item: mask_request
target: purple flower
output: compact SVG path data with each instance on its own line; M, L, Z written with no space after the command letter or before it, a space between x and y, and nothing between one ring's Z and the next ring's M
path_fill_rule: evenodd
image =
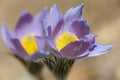
M23 57L28 60L34 60L39 58L43 58L42 57L49 54L45 49L46 46L44 45L46 45L44 37L44 31L42 27L42 21L46 15L47 15L48 11L49 10L45 9L40 13L38 14L33 18L31 14L25 11L26 12L23 12L18 22L17 23L16 28L15 26L15 30L16 31L12 32L7 29L6 28L5 24L2 25L2 36L4 41L9 48L17 55L21 57Z
M105 46L99 43L95 42L95 39L96 35L94 34L90 34L90 30L87 21L82 19L82 9L84 5L82 4L74 8L70 8L65 14L64 17L61 13L56 6L57 5L53 5L50 10L50 12L45 22L44 21L44 25L47 29L46 30L49 37L47 37L47 40L50 46L58 53L55 54L61 57L65 57L69 58L78 59L85 57L88 57L101 55L103 54L112 48L112 45L109 45Z

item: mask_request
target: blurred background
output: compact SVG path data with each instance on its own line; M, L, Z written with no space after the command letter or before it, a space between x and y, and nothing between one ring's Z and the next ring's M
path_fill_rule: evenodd
M34 15L41 11L42 11L43 8L47 6L49 9L53 4L57 3L56 4L63 14L64 14L66 10L72 7L78 6L79 4L84 3L85 5L84 9L83 10L83 18L88 20L89 24L91 28L91 33L94 33L98 35L96 39L100 42L104 44L113 44L114 46L114 48L106 54L101 56L89 58L82 60L77 60L73 66L67 80L120 80L120 0L0 0L0 23L5 23L9 29L14 30L15 25L19 18L20 13L24 10L27 10ZM12 53L6 46L3 41L0 34L0 80L35 80L33 76L29 74L27 70L25 68L21 63L21 62L11 55L9 54ZM47 68L46 65L43 70L43 73L45 80L55 80L54 76L53 76Z

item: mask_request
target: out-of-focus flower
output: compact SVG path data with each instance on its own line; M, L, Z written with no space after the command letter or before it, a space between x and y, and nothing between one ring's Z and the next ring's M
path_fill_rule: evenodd
M88 57L101 55L106 52L112 48L112 45L109 45L105 46L101 44L95 42L95 39L96 35L94 34L90 34L89 30L89 26L87 22L87 21L82 19L82 9L84 5L82 4L74 8L70 8L65 14L64 17L61 13L56 6L57 5L53 5L50 10L49 16L47 18L46 22L44 24L45 27L47 28L46 31L49 37L47 37L47 40L50 46L58 53L55 54L61 57L65 57L70 58L77 59L85 57Z
M12 32L7 29L6 28L5 24L2 24L2 36L4 41L9 48L17 55L21 57L23 57L28 60L34 60L42 57L49 54L45 49L45 44L46 46L44 36L44 31L42 27L42 21L46 15L47 15L48 11L49 10L45 9L40 13L38 14L33 18L31 14L28 12L27 11L23 12L18 22L17 23L16 28L15 26L15 30L16 31Z

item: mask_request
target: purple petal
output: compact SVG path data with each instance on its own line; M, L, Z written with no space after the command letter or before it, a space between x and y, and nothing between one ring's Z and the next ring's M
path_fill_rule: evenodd
M24 25L29 24L30 24L30 23L32 20L33 19L30 13L26 12L23 12L19 20L16 25L15 32L18 37L21 37L23 33L24 35L26 31L28 31L26 27L30 28L29 27ZM25 28L25 32L24 30Z
M51 26L47 27L48 36L51 36L51 32L52 34L51 30Z
M57 50L56 46L55 45L51 39L51 38L47 36L47 37L44 38L46 39L48 44L55 50Z
M95 37L98 35L94 34L88 34L83 37L86 39L87 39L87 41L93 44L95 41Z
M47 28L49 26L51 26L51 31L55 31L54 30L58 24L63 18L62 14L61 13L56 6L57 5L53 5L50 10L50 13L48 18L48 22L46 22L47 26L46 24Z
M96 56L98 56L104 54L110 50L111 50L113 46L111 45L109 45L105 46L99 43L95 43L96 46L93 51L90 52L89 57Z
M45 19L48 15L48 9L46 7L42 12L37 14L34 18L31 25L33 25L30 27L34 27L30 29L32 29L34 33L38 34L43 37L45 34L45 32L43 28L43 21L45 21Z
M45 56L49 55L49 52L45 51L37 51L37 52L33 54L33 55L28 58L28 60L33 61L44 57Z
M87 41L87 43L88 41L90 45L89 50L91 51L97 46L94 45L95 41L95 37L98 35L92 34L87 34L89 35L85 35L84 37Z
M41 50L45 50L45 39L39 36L35 36L34 38L35 38L37 45L40 51Z
M90 49L86 50L87 51L83 53L83 54L76 57L74 58L76 59L80 59L85 57L89 57L88 56L92 50L96 47L94 44L95 39L96 35L94 34L89 34L87 35L86 35L82 38L80 39L83 40L81 39L86 40L89 44L89 48Z
M19 39L20 39L25 35L32 34L30 33L40 34L38 35L43 36L43 31L44 33L42 26L42 21L44 18L44 16L45 18L48 12L47 8L46 10L45 8L42 12L37 14L34 18L34 20L32 17L28 12L24 13L25 14L21 16L20 20L19 20L15 29L15 32Z
M79 59L88 57L88 56L90 53L90 51L88 50L81 55L75 57L72 59Z
M71 26L70 29L70 31L74 33L80 38L85 35L89 34L89 27L86 20L81 20L83 21L74 21Z
M51 27L50 25L47 29L48 34L47 37L48 35L53 42L55 41L57 37L61 35L60 30L61 32L61 28L63 24L63 20L59 22L55 28L53 32L51 29Z
M57 25L53 31L52 32L52 28L53 27L49 26L47 28L48 35L46 36L50 36L54 41L54 38L57 34L58 36L59 31L60 31L64 21L62 20L60 21L59 21Z
M54 38L57 36L61 35L60 32L62 29L61 29L63 24L63 20L61 20L57 25L52 33L52 37L51 35L52 40L56 40Z
M11 50L15 51L15 49L10 39L13 37L13 33L6 29L6 28L5 24L2 24L2 36L5 43Z
M17 30L17 28L21 28L22 25L28 23L30 23L31 22L33 18L29 12L25 11L21 14L21 15L19 20L16 25L16 29L14 30Z
M82 13L82 9L84 6L84 4L82 4L76 7L77 8L72 8L70 9L66 12L64 18L66 23L67 22L71 22L77 19L81 20Z
M61 55L58 51L55 45L51 39L51 38L47 36L45 39L46 39L48 44L50 47L51 48L55 51L55 53L51 53L59 57L61 57Z
M21 44L19 40L14 38L15 39L11 39L11 41L15 48L17 52L17 54L18 54L23 57L28 58L29 56L24 49Z
M70 44L69 44L60 51L61 54L65 57L72 57L70 58L75 57L81 55L89 48L89 43L85 42L87 41L82 40L80 41L76 41Z

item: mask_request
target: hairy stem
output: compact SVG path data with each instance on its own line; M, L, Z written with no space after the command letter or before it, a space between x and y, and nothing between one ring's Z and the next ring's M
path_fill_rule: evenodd
M60 58L57 57L53 55L52 55L48 57L45 57L43 60L43 61L47 66L53 73L57 79L58 80L65 80L67 75L69 72L75 60L74 59Z

